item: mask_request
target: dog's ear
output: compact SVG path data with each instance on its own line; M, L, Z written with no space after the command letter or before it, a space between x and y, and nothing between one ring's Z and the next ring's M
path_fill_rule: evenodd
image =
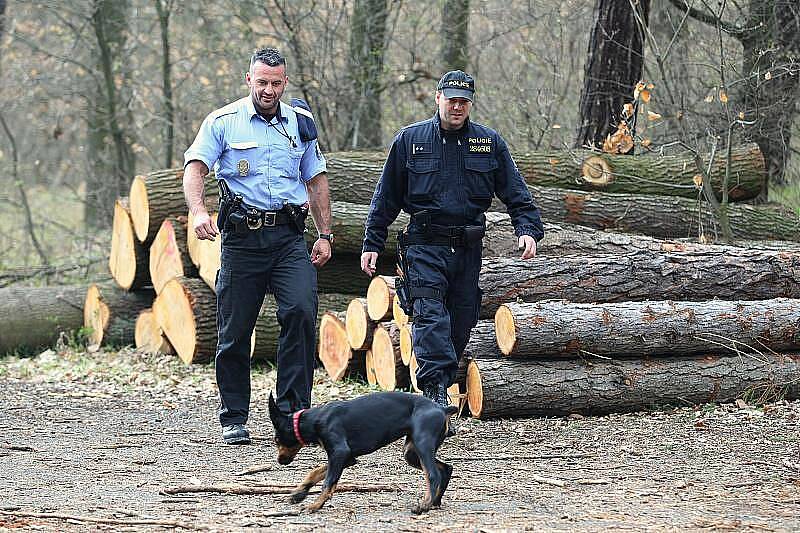
M270 392L269 401L269 415L274 427L278 428L280 423L284 417L275 400L272 392Z

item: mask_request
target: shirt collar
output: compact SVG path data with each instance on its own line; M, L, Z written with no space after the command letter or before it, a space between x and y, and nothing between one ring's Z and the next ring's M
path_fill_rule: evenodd
M276 116L278 119L284 122L288 122L287 111L286 104L279 100L279 104ZM246 98L246 109L251 119L258 114L255 108L255 106L252 100L252 96L248 95Z

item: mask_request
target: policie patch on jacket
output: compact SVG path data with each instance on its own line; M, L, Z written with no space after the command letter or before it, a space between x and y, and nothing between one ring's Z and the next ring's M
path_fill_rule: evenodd
M467 140L468 152L473 153L485 153L487 154L492 153L492 137L469 137Z
M411 148L411 155L415 156L423 154L432 154L432 142L413 142Z

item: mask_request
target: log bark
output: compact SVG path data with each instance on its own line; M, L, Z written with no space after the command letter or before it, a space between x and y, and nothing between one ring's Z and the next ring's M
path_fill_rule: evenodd
M800 299L777 298L763 301L732 301L678 302L666 301L624 302L605 304L578 304L560 301L529 303L511 303L500 306L495 317L496 336L499 348L504 355L516 358L545 358L599 355L620 356L690 355L713 352L723 355L758 355L764 352L800 351Z
M130 216L129 201L125 198L120 198L115 202L112 229L111 247L108 261L109 269L113 278L120 287L126 290L135 290L150 284L149 261L149 248L145 246L135 237Z
M146 308L140 312L136 320L134 337L137 350L152 353L174 354L175 352L155 318L152 308Z
M698 208L697 201L686 198L663 196L659 197L629 194L616 194L529 186L535 201L549 221L577 224L596 228L643 234L663 238L682 238L702 235L711 241L717 240L718 228L714 215L704 203ZM734 239L762 239L800 241L800 217L782 208L766 205L728 205L728 215Z
M132 292L110 285L101 286L93 283L88 288L85 296L84 307L84 326L87 330L90 343L96 345L118 346L133 345L135 341L135 325L140 312L152 305L155 295L153 290L147 289Z
M83 308L88 288L87 284L70 286L26 287L17 286L0 289L0 354L15 353L26 354L54 344L62 333L70 333L81 329L83 325Z
M187 364L204 363L213 360L216 352L217 337L216 318L216 301L213 293L203 281L195 278L180 277L171 279L166 283L153 304L153 310L158 324L164 332L180 358Z
M369 210L369 200L365 203L356 203L340 201L332 201L331 206L331 229L335 236L334 255L356 255L360 257L364 238L364 226ZM396 233L404 228L409 218L407 214L401 212L398 217L389 227L389 237L386 248L381 255L389 259L396 257ZM311 217L307 217L306 222L306 231L305 238L310 247L317 238L318 232ZM336 196L332 198L339 200Z
M409 375L407 367L403 364L399 348L399 330L393 322L383 322L378 324L374 331L371 349L378 385L384 390L393 390L409 386Z
M377 322L392 319L392 307L395 296L395 278L391 276L377 276L373 278L368 287L366 301L367 299L367 312L370 319Z
M352 349L357 350L363 350L368 348L372 345L376 322L370 319L367 310L367 302L366 298L354 298L347 306L345 323L348 341Z
M279 344L280 328L277 318L277 304L273 295L267 295L258 316L254 330L254 344L252 358L258 360L276 361L276 356ZM320 321L326 311L343 309L354 296L347 294L326 293L318 295L318 312L316 320Z
M690 155L667 156L617 156L579 149L577 150L528 153L514 153L513 157L526 182L534 187L556 187L568 189L596 190L598 186L583 178L585 174L584 164L588 158L598 157L604 160L610 169L609 182L601 188L606 192L646 195L680 196L697 198L697 191L692 178L698 172ZM326 154L332 197L342 201L364 204L370 203L385 160L384 152L337 152ZM729 186L731 200L744 200L757 195L765 178L764 158L755 143L734 148L731 162L733 179ZM719 194L726 163L723 158L716 157L711 168L712 183Z
M473 416L482 419L539 416L564 416L574 413L594 415L714 402L725 403L744 397L762 402L800 398L800 354L766 354L758 357L720 356L716 355L663 358L643 358L596 362L577 360L519 360L496 358L475 359L470 363L467 379L468 404Z
M160 293L166 283L174 277L195 277L199 273L189 257L187 245L187 226L185 217L168 217L162 222L161 226L150 247L149 268L150 276L156 293Z
M550 299L562 299L579 303L637 301L656 299L699 301L717 298L728 300L760 300L783 297L800 298L800 252L783 252L750 250L736 253L727 252L639 253L620 256L564 257L557 261L542 257L524 261L500 258L484 258L479 284L483 290L481 313L482 318L492 317L500 304L518 301L532 302Z
M163 220L170 216L181 216L186 214L186 205L183 192L183 168L177 168L157 171L135 177L131 184L129 196L132 222L136 236L143 243L148 246L158 231ZM213 172L209 172L205 179L205 203L210 212L216 209L219 201L217 184Z

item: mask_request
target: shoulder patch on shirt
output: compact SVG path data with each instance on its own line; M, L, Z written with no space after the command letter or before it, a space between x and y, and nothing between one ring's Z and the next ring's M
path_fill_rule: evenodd
M411 149L411 155L414 156L422 154L432 154L432 142L412 142Z

